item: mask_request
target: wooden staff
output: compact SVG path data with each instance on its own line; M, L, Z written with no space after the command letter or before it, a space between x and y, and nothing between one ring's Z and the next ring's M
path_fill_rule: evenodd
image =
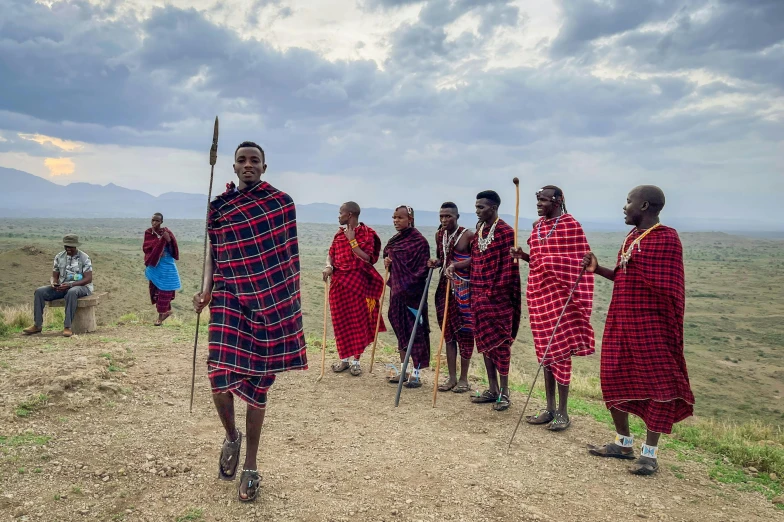
M217 159L217 153L219 130L219 121L217 115L214 124L214 130L212 144L210 150L210 157L209 157L211 168L206 211L204 237L204 246L203 250L204 254L202 270L201 287L200 295L204 294L204 280L206 271L208 240L208 223L210 211L210 204L214 173L214 169ZM192 413L192 409L194 396L195 382L196 359L199 331L200 319L201 313L197 313L196 328L193 352L192 378L191 389L189 413Z
M433 388L432 407L435 407L437 395L438 381L440 371L442 347L445 339L445 331L447 324L451 280L447 277L446 293L444 309L444 316L442 320L441 335L437 355L437 363Z
M517 249L518 247L518 231L519 209L520 198L519 187L519 180L517 177L513 177L513 182L515 186L516 194L515 217L514 240L514 248ZM513 263L518 264L519 260L515 258Z
M389 268L386 268L385 273L384 279L384 283L382 289L382 293L379 301L378 310L378 314L377 321L375 329L374 341L372 347L369 373L373 373L373 366L379 331L383 308L383 305L388 278L390 273Z
M328 306L329 284L329 279L325 283L324 309L323 316L323 335L322 340L321 363L321 371L320 375L317 379L317 382L321 381L324 376L325 372L325 356L326 352L327 332L327 314Z

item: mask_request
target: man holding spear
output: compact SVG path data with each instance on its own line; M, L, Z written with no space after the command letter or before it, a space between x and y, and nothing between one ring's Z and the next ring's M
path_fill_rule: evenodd
M361 372L359 359L367 346L373 342L375 335L375 326L379 321L379 332L387 331L382 318L377 317L380 313L379 300L385 282L373 265L378 261L381 251L381 240L375 231L363 223L359 223L360 208L357 203L350 201L343 204L339 211L339 223L341 228L335 235L327 257L327 264L323 272L323 278L325 282L331 278L329 289L329 307L332 313L332 320L338 354L341 360L332 365L332 370L337 373L348 369L353 376L359 376Z
M514 229L498 217L498 208L501 202L500 196L494 191L488 190L477 194L475 206L479 224L472 246L470 259L452 263L446 271L448 277L455 278L455 271L464 270L470 265L470 286L472 313L474 320L474 333L477 350L483 354L488 377L489 386L486 391L471 400L475 403L494 403L493 410L504 411L511 405L508 384L508 378L511 356L511 348L518 331L521 315L521 284L519 270L509 253L514 245Z
M211 384L214 403L226 433L218 464L219 478L232 481L236 475L242 442L242 433L235 427L234 394L247 403L246 427L247 447L238 493L239 500L245 502L255 500L261 479L257 469L257 454L269 390L279 372L308 369L302 320L299 277L300 271L295 206L291 197L260 179L267 167L263 148L252 142L242 142L235 151L234 168L239 185L227 184L227 191L212 201L208 218L209 252L205 260L206 266L202 292L195 295L193 301L195 312L200 313L209 303L211 314L209 337L208 374Z

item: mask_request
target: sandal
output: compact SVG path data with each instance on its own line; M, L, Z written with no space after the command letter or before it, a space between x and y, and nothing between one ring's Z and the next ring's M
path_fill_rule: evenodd
M558 412L555 412L552 422L547 426L547 430L557 432L566 430L570 426L571 422L570 418L568 416Z
M588 445L588 451L591 455L609 458L616 458L626 460L635 460L635 458L633 450L627 453L624 453L621 446L612 443L600 447L591 445Z
M419 377L420 376L413 376L409 375L409 379L405 382L403 386L407 388L418 388L422 387L422 383Z
M533 425L541 425L548 424L552 422L554 418L554 412L546 409L541 409L537 415L526 416L526 423Z
M241 449L242 443L242 432L237 430L238 435L237 440L232 442L225 438L219 460L219 473L218 478L222 480L230 481L234 480L236 473ZM222 463L225 460L231 468L231 473L226 473L223 468Z
M459 384L451 391L454 393L463 393L471 391L471 387L470 384Z
M657 459L653 459L646 457L639 457L629 468L629 472L636 475L644 476L648 476L652 475L658 471L659 467Z
M453 382L450 386L449 381L446 382L438 386L438 391L442 392L446 392L452 390L457 386L457 381Z
M493 406L494 411L505 411L510 407L511 403L509 396L504 394L500 394L498 399Z
M159 317L154 323L154 326L161 326L166 319L172 315L171 311L163 314L163 317Z
M477 395L471 398L471 402L478 404L489 403L498 401L498 395L491 393L488 389L480 395L477 390Z
M357 377L355 376L360 376L362 372L359 362L357 361L356 363L352 363L349 370L351 375Z
M331 366L332 371L336 373L339 373L349 369L351 367L350 366L349 362L345 361L338 361L340 362L333 363Z
M258 494L259 487L261 480L261 478L257 470L243 470L241 476L238 488L238 499L242 502L250 502L255 500ZM247 498L242 498L240 493L242 485L247 481Z
M400 379L400 375L399 374L389 378L388 382L394 384L398 384ZM403 380L404 383L408 381L410 377L409 373Z

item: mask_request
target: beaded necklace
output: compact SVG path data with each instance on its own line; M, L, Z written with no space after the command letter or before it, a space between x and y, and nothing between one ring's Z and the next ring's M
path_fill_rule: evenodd
M442 250L444 258L443 261L446 262L449 257L448 252L448 248L452 245L454 240L454 244L458 243L467 229L463 229L461 233L459 226L448 238L447 236L447 232L445 229L442 238ZM460 231L460 234L455 241L455 237Z
M628 249L625 249L629 238L634 232L636 228L631 231L625 238L621 251L621 258L619 266L626 272L626 268L630 260L635 246L636 246L639 253L641 250L640 243L648 234L661 225L661 223L658 223L648 229L632 242Z
M500 218L497 218L491 227L487 236L486 237L482 237L483 232L485 224L483 221L478 230L477 238L477 242L478 246L480 252L484 252L489 246L492 242L494 238L494 232L497 224Z
M541 227L542 223L545 219L540 220L537 226L537 237L540 242L542 242L549 238L553 234L556 229L561 218L564 215L562 214L557 217L555 222L553 226L549 232L543 237L541 235Z

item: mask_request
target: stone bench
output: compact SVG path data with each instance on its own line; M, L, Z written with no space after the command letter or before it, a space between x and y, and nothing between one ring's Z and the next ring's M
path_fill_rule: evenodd
M97 331L97 326L95 316L95 308L100 302L103 296L107 295L107 291L100 293L94 293L88 296L79 298L76 312L72 324L71 328L74 334L80 334ZM47 306L51 308L65 308L65 299L58 299L47 302Z

